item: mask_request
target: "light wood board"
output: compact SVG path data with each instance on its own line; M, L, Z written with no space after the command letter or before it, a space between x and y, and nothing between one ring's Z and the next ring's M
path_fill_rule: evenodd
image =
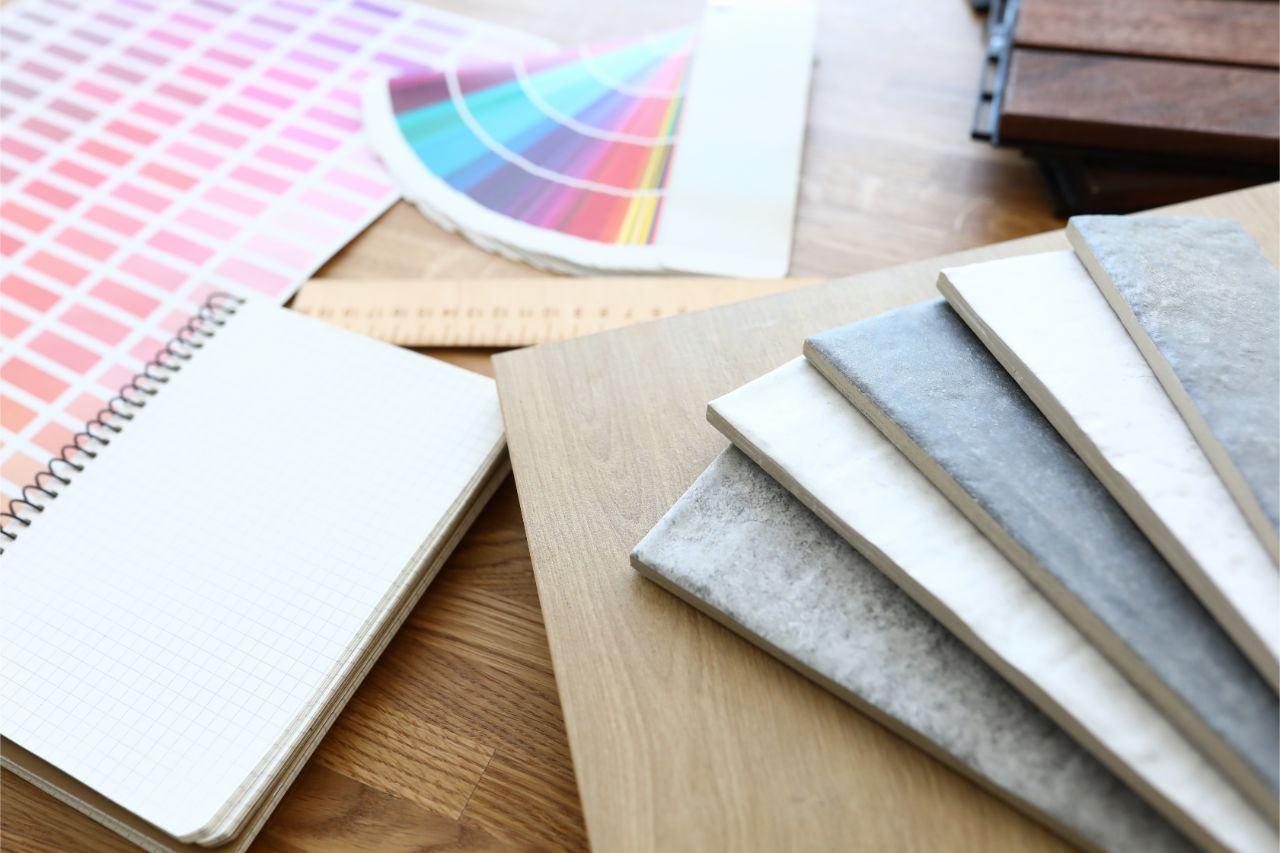
M1062 232L1052 232L738 304L499 356L494 359L520 497L590 840L600 850L822 848L1051 849L1058 841L984 792L634 573L626 555L726 444L704 421L705 403L798 355L805 335L934 296L941 267L1068 247ZM1173 207L1170 212L1233 217L1242 221L1274 260L1280 248L1279 187L1272 185Z

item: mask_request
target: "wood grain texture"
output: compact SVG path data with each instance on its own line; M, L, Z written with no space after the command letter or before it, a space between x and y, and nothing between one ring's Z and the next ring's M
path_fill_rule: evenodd
M706 402L797 356L806 335L935 295L936 273L945 266L1068 247L1062 232L1055 232L577 340L505 354L495 360L509 440L590 837L600 850L771 849L802 845L815 849L1043 849L1057 841L1040 828L635 573L626 555L725 445L704 420ZM1182 212L1240 218L1275 257L1280 188L1272 185L1175 208Z
M1208 159L1274 164L1280 133L1280 74L1273 70L1175 61L1081 54L1019 47L1013 51L999 122L1001 141L1010 144L1045 143Z
M258 850L394 848L410 832L424 849L482 850L510 844L557 849L584 849L586 836L519 509L509 483L485 511L371 673L261 835ZM828 277L856 272L1045 230L1061 223L1050 213L1033 166L1017 154L970 142L968 132L983 48L980 20L963 3L906 0L889 5L822 4L791 274ZM402 201L332 260L320 275L348 279L532 276L541 273L492 255L432 225ZM629 0L603 8L591 0L433 0L436 7L553 37L569 45L688 23L701 14L702 0ZM7 850L128 850L114 834L6 773L0 779L0 848ZM488 373L490 350L429 350L429 354ZM902 751L902 766L883 765L892 779L930 765L911 751ZM990 846L991 833L970 825L950 845ZM888 817L888 830L934 819L923 810ZM476 748L492 752L467 800L458 796L475 777ZM810 794L833 808L844 808L838 791ZM983 796L967 795L980 816L995 812ZM781 666L775 675L784 698L795 689ZM646 641L661 649L663 636L644 625ZM407 717L415 720L412 737L395 726ZM700 816L683 808L680 819L696 824ZM660 745L664 734L656 729L643 738Z
M1130 0L1119 4L1109 0L1021 0L1014 36L1014 45L1030 47L1277 68L1280 64L1280 4L1266 0Z

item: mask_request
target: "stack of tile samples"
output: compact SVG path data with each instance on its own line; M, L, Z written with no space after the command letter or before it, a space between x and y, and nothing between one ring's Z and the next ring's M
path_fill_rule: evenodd
M1037 160L1061 214L1129 212L1277 179L1276 150L1280 132L1280 4L1250 0L1038 0L1005 0L993 4L988 29L990 54L973 135L1022 150Z
M1070 222L1071 249L941 270L940 298L811 336L803 356L710 403L707 419L732 442L636 548L631 559L640 572L1073 840L1106 849L1276 850L1280 764L1280 573L1277 569L1277 506L1280 483L1280 275L1250 236L1230 220L1166 217L1079 217Z

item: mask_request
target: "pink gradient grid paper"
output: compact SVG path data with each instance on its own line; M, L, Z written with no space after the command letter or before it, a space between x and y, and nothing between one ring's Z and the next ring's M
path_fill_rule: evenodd
M368 151L362 135L358 88L366 76L394 76L407 63L440 67L466 55L498 58L549 47L544 39L395 0L20 0L0 10L0 311L0 411L0 456L0 491L12 498L34 473L121 386L212 290L251 293L281 302L400 196L392 181Z

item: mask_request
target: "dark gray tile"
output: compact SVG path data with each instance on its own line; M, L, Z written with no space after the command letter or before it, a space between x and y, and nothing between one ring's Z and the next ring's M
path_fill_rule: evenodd
M1272 691L1118 505L968 328L940 299L813 336L805 344L809 360L883 432L1167 714L1260 807L1273 813L1280 761L1280 708Z
M1070 241L1202 444L1219 468L1234 468L1244 483L1233 483L1236 474L1226 469L1222 474L1240 501L1257 503L1253 509L1274 559L1280 497L1280 274L1250 235L1235 221L1195 217L1122 217L1088 216L1072 218L1068 231Z
M1188 849L1188 843L1125 786L783 488L737 450L731 448L719 456L632 553L633 562L641 572L851 702L880 711L899 732L1004 796L1024 803L1095 846L1120 850Z

